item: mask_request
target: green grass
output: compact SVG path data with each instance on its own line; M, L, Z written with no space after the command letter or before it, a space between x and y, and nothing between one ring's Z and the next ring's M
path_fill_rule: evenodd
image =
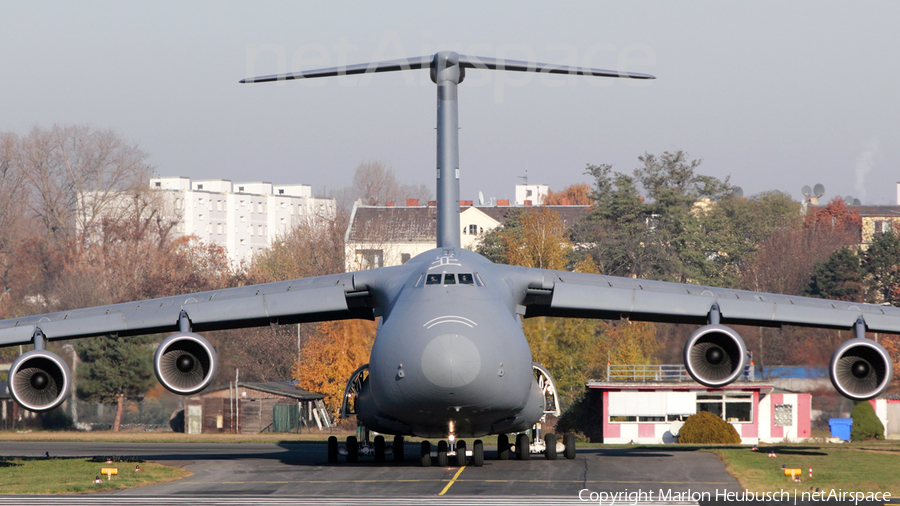
M88 459L78 458L65 459L55 458L51 459L0 459L0 494L59 494L109 491L167 482L186 477L193 474L186 470L149 462L119 462L112 464L93 462ZM101 483L95 485L93 481L100 473L101 467L117 467L120 473L111 477L101 476ZM140 465L140 472L135 472L135 465Z
M817 487L825 491L891 492L892 496L900 496L900 448L896 445L867 445L839 447L823 446L785 445L781 446L760 446L756 453L744 447L712 448L704 449L719 456L726 465L726 471L738 480L742 488L755 492L787 490L808 491L810 487ZM790 477L784 476L782 464L789 468L800 468L802 472L800 484L793 482ZM813 480L808 479L809 467L813 467ZM769 450L777 453L775 458L768 457Z

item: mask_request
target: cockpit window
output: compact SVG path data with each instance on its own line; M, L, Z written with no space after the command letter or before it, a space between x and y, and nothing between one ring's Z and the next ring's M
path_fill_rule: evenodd
M454 274L445 274L444 279L444 284L447 285L456 284L456 279Z
M459 277L459 282L460 284L469 285L473 285L474 283L474 279L472 274L465 273L461 273L457 276Z
M441 284L441 274L428 274L426 278L426 285L430 285Z

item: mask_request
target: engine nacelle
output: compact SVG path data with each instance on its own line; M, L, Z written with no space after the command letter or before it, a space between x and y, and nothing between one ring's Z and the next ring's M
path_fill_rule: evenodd
M864 338L857 338L845 342L836 349L831 358L829 369L830 378L836 390L846 397L856 400L868 400L878 395L890 384L892 373L892 361L888 352L877 342Z
M743 372L746 353L746 347L741 337L732 329L722 325L712 324L700 328L692 334L685 345L684 354L684 363L689 374L698 382L708 387L722 387L736 380Z
M199 392L208 386L215 377L217 366L217 359L215 351L211 344L200 335L189 332L179 332L168 337L158 346L154 359L154 369L159 382L166 388L175 393L183 395L189 395Z
M33 411L42 412L51 410L59 406L68 396L71 384L71 374L65 361L55 354L44 350L32 350L22 355L14 361L9 370L9 391L13 398L24 408Z

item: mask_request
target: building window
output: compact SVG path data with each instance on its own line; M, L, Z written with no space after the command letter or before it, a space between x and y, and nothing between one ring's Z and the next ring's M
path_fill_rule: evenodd
M157 181L156 183L155 181L155 187L161 187L161 182Z
M783 427L788 426L788 427L793 425L792 420L792 404L776 404L775 407L774 417L775 419L775 426Z
M238 188L238 192L244 192L244 186L239 186ZM242 202L243 204L243 201Z
M203 184L198 184L197 186L197 190L203 190Z
M752 394L748 392L730 392L723 394L697 394L697 412L707 411L714 414L724 419L729 422L752 422L752 405L753 401Z
M279 195L283 195L284 193L284 189L280 189L278 190L279 194Z
M469 227L468 234L471 235L477 235L478 233L478 226L475 224L470 224Z
M875 233L887 233L891 232L892 228L892 222L889 220L876 220L874 223Z
M404 264L408 262L411 258L411 254L409 253L402 253L401 256L401 264Z
M357 261L361 269L370 269L383 267L383 250L367 249L356 251Z

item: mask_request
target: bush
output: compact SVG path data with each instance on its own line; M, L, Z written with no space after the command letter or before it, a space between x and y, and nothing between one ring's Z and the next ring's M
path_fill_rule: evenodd
M851 434L851 441L864 441L874 439L881 439L884 435L884 428L882 423L878 418L873 409L869 401L863 401L857 403L852 410L851 415L853 422Z
M685 422L679 432L679 443L686 444L740 444L742 440L733 426L718 416L708 412L701 412L689 417Z

